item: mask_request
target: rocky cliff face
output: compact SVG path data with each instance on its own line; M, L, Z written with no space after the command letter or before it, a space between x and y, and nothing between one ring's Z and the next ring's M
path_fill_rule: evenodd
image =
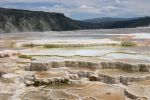
M127 28L142 27L149 26L150 24L150 17L136 18L136 19L113 21L108 21L101 23L94 23L74 20L67 17L63 14L59 13L38 11L32 11L24 10L12 9L0 8L0 33L20 32L41 31L62 31L71 30L90 29L103 29L122 28Z
M64 16L64 14L58 13L53 13L38 11L19 10L15 9L10 9L0 8L0 33L18 32L35 31L51 31L49 30L56 31L70 30L83 29L96 28L100 27L98 25L94 25L94 26L91 24L78 21L70 19L70 18Z

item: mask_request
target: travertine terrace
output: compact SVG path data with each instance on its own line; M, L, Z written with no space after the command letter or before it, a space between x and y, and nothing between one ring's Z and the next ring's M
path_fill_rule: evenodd
M56 32L41 32L20 33L4 34L0 34L0 100L150 100L150 33L149 28L137 28L133 29L125 29L103 30L90 30L78 31ZM122 45L124 42L129 44Z

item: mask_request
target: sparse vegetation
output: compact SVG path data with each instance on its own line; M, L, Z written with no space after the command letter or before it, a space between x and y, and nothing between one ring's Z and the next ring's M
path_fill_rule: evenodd
M19 55L19 58L30 59L32 59L32 57L27 55Z
M65 44L61 43L63 44L45 44L44 47L47 48L68 48L79 47L83 47L96 46L96 44Z
M132 46L136 46L136 43L131 41L122 41L121 44L121 46L125 47Z
M98 46L118 46L118 44L113 43L111 44L47 44L43 45L43 47L48 48L71 48L84 47Z
M57 48L61 46L57 46L52 44L46 44L42 46L45 48Z
M37 45L30 43L32 44L23 44L23 47L28 47L32 48L36 46L37 46Z

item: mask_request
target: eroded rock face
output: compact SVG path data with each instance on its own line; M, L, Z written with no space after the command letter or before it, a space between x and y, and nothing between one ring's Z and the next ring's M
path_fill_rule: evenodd
M85 22L81 22L79 21L73 20L67 17L60 13L53 13L55 12L49 13L51 12L34 11L12 9L0 8L0 18L3 20L0 20L0 31L1 33L18 32L42 31L58 31L69 30L86 29L97 29L102 27L97 24L92 24L92 25Z
M115 69L102 69L104 70L100 70L98 73L98 75L99 81L111 84L117 84L121 83L125 85L128 85L129 82L133 82L137 81L148 80L150 79L150 75L149 73L135 72L126 72L121 70Z
M65 61L65 66L68 67L75 67L88 68L101 68L101 65L97 63L92 62L78 61Z
M144 64L139 64L138 66L141 68L139 70L142 72L150 72L150 65Z
M61 62L57 61L53 62L55 61L52 61L44 63L39 62L41 63L33 62L32 62L30 67L30 71L46 71L50 70L50 68L66 67L75 67L88 68L92 68L90 69L95 68L101 68L100 64L91 62L77 61L67 61Z
M36 72L38 73L34 73L30 75L26 75L24 79L25 84L28 86L32 85L37 86L45 85L54 84L67 84L69 81L69 75L65 75L64 73L58 72Z
M99 62L101 63L97 62L98 63L94 62L79 61L65 60L63 61L56 61L40 62L32 62L29 70L32 71L47 71L51 69L49 68L64 67L70 67L77 68L75 67L84 68L99 69L116 69L132 72L149 72L150 70L150 65L148 64L134 64L119 62Z
M134 64L119 62L96 62L90 62L74 60L66 60L62 61L50 61L47 63L40 63L40 64L32 62L30 68L31 71L49 71L53 69L51 68L80 68L88 68L89 70L87 70L87 71L83 69L74 71L70 70L69 73L71 74L75 74L79 76L77 77L83 78L87 78L91 81L97 81L104 82L110 84L117 84L121 83L125 85L128 85L129 82L145 80L150 79L150 76L148 72L149 72L149 68L150 68L148 64ZM109 69L110 71L110 74L109 74L105 74L103 71L104 68L105 71L109 73ZM90 70L91 69L102 70L102 71L98 72L99 71ZM142 76L137 75L137 74L141 74ZM111 69L113 71L115 72L111 72ZM112 76L111 73L113 74ZM116 73L116 75L114 74ZM81 71L82 70L84 71ZM116 72L115 71L116 69ZM139 73L136 73L137 72Z
M110 84L116 84L120 82L119 77L114 77L103 74L99 74L98 77L99 75L98 79L99 77L99 81L104 82Z
M150 91L150 86L146 86L136 85L131 85L127 87L124 92L126 96L132 99L136 99L145 100L149 100L150 99L149 95Z
M101 65L103 69L118 69L131 72L138 72L136 71L145 72L149 72L150 70L150 65L146 64L134 64L119 62L101 62Z
M65 66L65 62L61 61L56 61L54 60L50 61L52 60L48 61L46 60L42 61L44 60L40 61L41 60L37 61L33 61L30 66L29 71L47 71L51 69L52 68L66 67Z
M94 72L82 71L77 71L79 72L75 72L77 73L79 77L84 77L88 78L94 74Z
M124 93L128 98L133 99L135 100L139 98L140 97L138 97L135 95L130 93L126 90L125 89Z
M49 65L51 69L51 63L50 65L46 64L38 63L31 63L30 68L29 70L32 71L47 71L49 68L48 69Z
M89 81L98 81L99 79L98 80L98 75L90 75L89 77Z

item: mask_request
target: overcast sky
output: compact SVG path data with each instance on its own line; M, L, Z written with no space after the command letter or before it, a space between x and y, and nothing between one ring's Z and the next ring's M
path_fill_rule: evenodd
M53 12L59 12L63 13L67 16L76 19L85 19L101 17L133 17L146 16L150 16L150 0L0 0L0 7L11 8L24 9L35 10L39 10Z

